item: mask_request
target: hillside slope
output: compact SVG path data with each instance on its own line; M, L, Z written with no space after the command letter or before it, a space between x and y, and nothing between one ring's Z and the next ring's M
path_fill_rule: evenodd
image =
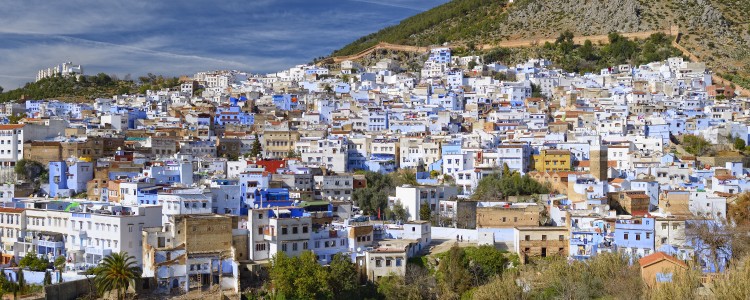
M361 38L332 54L336 56L353 54L382 42L406 45L426 46L445 43L472 45L487 44L519 39L552 38L567 30L577 36L606 34L610 32L630 32L667 29L672 25L678 25L683 36L680 44L695 54L717 72L743 86L750 87L750 4L750 0L659 0L655 1L639 0L518 0L508 6L505 1L455 0L404 20L399 24Z

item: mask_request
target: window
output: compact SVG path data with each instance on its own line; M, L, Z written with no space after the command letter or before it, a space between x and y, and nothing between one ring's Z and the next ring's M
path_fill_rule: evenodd
M396 265L397 267L402 266L402 259L400 258L396 258Z
M282 235L284 235L288 234L288 228L286 227L282 227Z
M635 237L638 242L640 239L640 234L636 234Z
M667 223L662 223L662 229L665 230L666 230L668 226Z
M547 239L547 235L542 235L542 241L546 241Z
M258 228L258 234L263 234L263 228L264 227L260 226Z
M376 259L376 267L382 267L382 259Z
M675 222L673 225L673 230L677 230L678 226L677 222L676 224Z
M650 239L650 235L652 235L650 233L646 233L646 239Z
M628 235L626 232L623 237L623 239L628 240Z
M299 227L296 226L292 227L292 234L298 234L298 228Z
M133 232L133 224L128 224L128 228L129 232Z
M263 219L263 214L261 213L259 214L258 215L258 219Z
M525 235L525 241L530 241L530 235Z
M307 226L303 226L302 229L302 233L308 233L308 228Z
M386 267L390 267L392 264L392 260L391 258L387 258L385 261L385 265Z
M287 251L287 244L282 244L282 251L285 252Z
M308 242L303 242L303 250L307 250L308 248Z
M265 251L266 249L266 244L264 243L256 243L255 248L256 251Z
M564 235L559 235L559 241L563 241L564 239Z
M296 251L299 249L297 249L298 247L296 242L292 243L292 251Z

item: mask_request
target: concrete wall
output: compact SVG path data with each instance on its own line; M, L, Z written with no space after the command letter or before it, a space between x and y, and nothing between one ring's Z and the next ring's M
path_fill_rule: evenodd
M478 237L477 230L471 229L461 229L446 227L431 227L431 240L450 240L455 241L457 235L463 236L463 242L478 242Z
M46 299L53 300L74 300L89 293L95 289L93 285L93 278L91 279L84 279L57 284L45 286L44 289L46 295Z
M512 250L515 244L514 239L514 228L481 228L477 230L479 242L478 240L478 245L493 245L497 247L502 250Z

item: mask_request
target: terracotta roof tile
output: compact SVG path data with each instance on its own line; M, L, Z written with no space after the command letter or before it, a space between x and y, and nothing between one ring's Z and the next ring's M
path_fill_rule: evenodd
M656 252L656 253L643 257L639 261L639 265L643 268L663 260L667 260L675 264L684 268L689 268L685 263L674 257L666 254L662 252Z

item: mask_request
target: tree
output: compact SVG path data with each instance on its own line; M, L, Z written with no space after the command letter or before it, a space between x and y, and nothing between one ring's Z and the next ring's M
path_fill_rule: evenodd
M48 269L44 274L43 285L48 285L52 284L52 279L51 274Z
M743 151L744 150L746 145L745 141L738 137L737 136L734 140L733 144L735 149L741 151Z
M8 117L9 124L18 124L20 120L25 118L28 116L24 113L20 113L22 114L12 114L9 116Z
M588 40L585 40L583 45L578 49L578 52L581 58L585 60L592 60L596 59L595 54L594 55L595 51L592 41L587 39Z
M295 288L295 299L330 299L332 295L331 287L327 283L329 280L327 272L317 261L317 256L311 251L306 251L296 258L296 277L294 282Z
M469 70L473 70L477 65L477 62L474 60L470 61L469 60L467 67Z
M683 136L682 139L683 148L689 153L697 156L701 156L705 154L709 151L711 147L711 143L700 136L688 134Z
M474 194L471 196L475 200L479 200L484 201L496 199L502 199L511 196L542 194L549 193L549 189L526 174L522 176L519 173L506 171L510 175L503 175L498 173L494 173L486 176L481 179L478 184Z
M387 300L416 299L436 299L437 290L435 278L429 274L429 271L422 267L412 264L407 264L404 276L389 276L378 279L377 292Z
M18 287L17 288L18 292L22 293L25 291L26 287L26 283L24 274L23 269L18 269L17 274L17 281L16 283ZM14 296L15 298L15 293Z
M365 178L367 185L365 188L355 189L353 193L353 200L360 209L365 213L371 215L376 215L380 212L384 212L388 204L388 195L395 188L391 176L385 175L380 173L367 171L365 174Z
M420 220L425 221L431 221L432 217L432 211L430 205L427 203L422 203L420 206L420 210L419 214Z
M263 149L262 151L262 146L260 140L260 139L257 133L255 133L254 136L254 140L252 144L250 152L250 156L254 158L257 157L261 156Z
M522 289L516 281L518 277L518 272L505 272L503 275L494 277L488 284L479 287L472 293L473 299L480 300L511 299L525 299L524 294Z
M301 157L300 153L297 152L293 150L289 150L287 154L287 158L299 158Z
M64 270L66 265L66 261L65 256L60 256L56 257L53 264L54 268L58 271L58 283L63 282L63 279L62 274Z
M400 221L407 221L408 219L408 213L400 201L395 202L389 211L389 218L393 220Z
M532 83L531 85L532 93L532 97L537 98L543 98L544 96L544 94L542 94L541 87L538 85Z
M573 40L574 36L572 32L568 30L564 31L566 32L561 33L558 37L555 42L556 47L563 53L561 54L567 55L573 50L575 46Z
M15 173L24 179L29 180L33 180L39 177L42 173L46 171L45 166L38 162L33 160L21 159L16 164L14 168Z
M484 246L474 247L469 247L464 249L464 264L468 266L468 270L471 274L472 282L472 286L478 286L484 284L494 277L502 274L510 260L506 256L506 254L498 250L493 246Z
M46 259L39 257L36 252L32 248L32 251L28 252L19 262L19 266L23 268L29 268L30 270L39 272L47 270L49 263Z
M118 300L124 299L124 296L131 284L135 284L135 280L140 278L142 268L138 267L134 257L127 254L126 251L121 253L113 253L104 258L102 262L92 271L95 275L94 282L98 292L102 295L109 291L116 291Z
M447 299L460 299L461 295L471 288L470 281L465 279L470 278L470 275L465 264L465 251L456 244L454 244L449 251L447 255L440 260L438 268L439 281L442 298Z
M391 178L393 183L393 187L403 186L408 184L413 186L418 185L416 178L416 174L414 170L410 169L402 169L398 171L388 174Z
M358 275L356 267L345 255L339 253L334 256L328 267L329 277L329 285L333 291L333 299L357 299L361 298L360 296Z
M276 294L287 299L330 299L333 294L329 285L329 278L328 274L324 268L318 264L315 254L311 251L305 251L298 257L291 258L287 256L282 252L277 253L272 259L271 264L270 276Z
M0 87L0 92L1 94L4 90L4 89L1 85Z

